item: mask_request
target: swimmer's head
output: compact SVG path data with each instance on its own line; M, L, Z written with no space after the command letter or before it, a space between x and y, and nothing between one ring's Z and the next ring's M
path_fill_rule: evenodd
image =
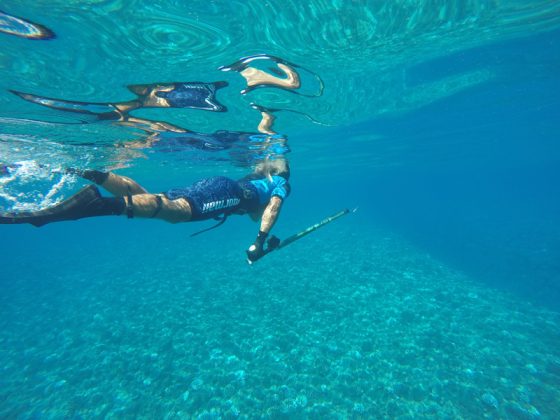
M280 159L270 160L266 160L256 165L255 169L255 173L259 175L267 177L276 176L280 176L288 180L290 176L290 168L287 160L282 158Z

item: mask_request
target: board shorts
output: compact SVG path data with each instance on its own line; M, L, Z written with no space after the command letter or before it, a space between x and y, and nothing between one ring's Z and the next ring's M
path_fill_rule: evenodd
M203 179L190 186L182 188L173 188L164 193L165 197L170 200L175 200L181 198L187 199L191 207L192 213L191 221L197 221L217 218L222 215L228 215L233 213L244 214L248 212L256 196L256 191L247 190L250 186L241 185L236 181L226 177L219 176Z

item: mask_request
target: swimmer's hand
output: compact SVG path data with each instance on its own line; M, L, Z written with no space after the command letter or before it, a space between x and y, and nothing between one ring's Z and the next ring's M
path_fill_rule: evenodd
M246 252L247 256L248 263L251 264L261 258L268 253L272 251L277 248L280 243L280 241L276 236L272 235L268 240L266 250L264 247L264 243L268 234L264 232L260 231L254 243L250 246Z
M268 234L267 232L259 231L254 243L250 246L246 252L249 264L251 264L259 259L264 255L265 255L264 250L264 243Z
M257 244L252 244L248 249L246 252L247 256L247 261L250 265L251 264L259 259L264 255L264 251L262 247Z

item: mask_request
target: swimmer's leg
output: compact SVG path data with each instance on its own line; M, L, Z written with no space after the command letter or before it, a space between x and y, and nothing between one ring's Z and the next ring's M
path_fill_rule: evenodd
M273 125L277 117L272 113L276 110L266 108L253 103L250 106L254 109L260 112L261 116L261 120L259 123L257 128L260 133L266 134L270 134L272 135L277 134L273 129Z
M139 194L131 196L124 197L127 207L127 212L129 217L152 218L157 218L172 223L187 222L191 220L192 214L192 210L188 201L183 198L172 200L169 199L162 194Z
M30 224L39 227L49 223L82 219L91 217L127 215L129 217L156 218L173 223L190 221L192 214L190 204L184 199L170 200L161 195L147 194L139 194L134 196L109 198L101 196L96 186L90 184L66 200L52 207L36 211L0 214L0 224Z
M109 192L117 197L124 197L126 204L128 217L155 218L164 220L171 223L186 222L190 220L192 213L190 205L187 200L183 199L170 200L160 194L151 194L144 188L130 178L118 175L112 172L104 172L93 170L87 170L82 172L81 176L99 185Z
M129 195L146 194L147 190L136 182L130 178L123 176L117 175L112 172L103 173L106 175L105 180L101 183L99 185L109 192L115 196L123 197Z
M104 172L96 170L80 170L71 168L66 171L75 174L100 186L115 196L122 197L129 195L146 194L147 190L130 178L123 176L117 175L112 172Z

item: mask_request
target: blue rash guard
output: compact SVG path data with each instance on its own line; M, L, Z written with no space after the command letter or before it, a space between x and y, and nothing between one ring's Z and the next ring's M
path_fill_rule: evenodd
M269 178L265 178L254 180L248 182L256 189L259 202L259 205L266 205L270 200L274 196L279 196L283 201L288 195L289 188L288 183L285 178L278 176L273 176Z
M279 176L273 176L269 178L257 178L253 175L237 181L224 177L215 177L203 179L188 187L171 189L164 193L165 197L171 200L183 198L189 202L192 212L192 221L203 220L219 217L221 215L252 213L261 210L270 200L274 195L284 199L289 195L290 188L286 179Z

